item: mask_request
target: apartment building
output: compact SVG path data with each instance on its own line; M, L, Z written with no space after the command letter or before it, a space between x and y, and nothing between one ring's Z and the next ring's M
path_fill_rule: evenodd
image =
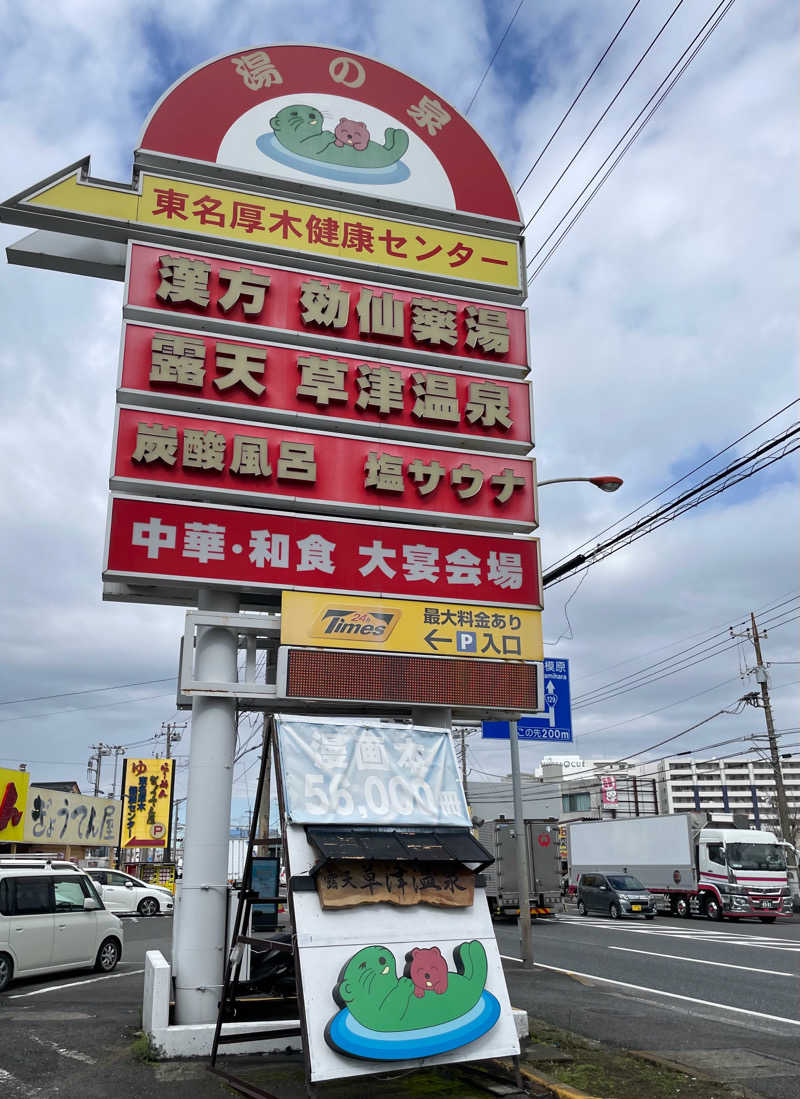
M704 760L681 756L639 766L639 771L651 775L656 772L660 811L666 813L693 811L710 812L717 819L734 813L746 815L755 827L774 830L778 827L778 818L775 779L770 759L756 759L751 756L714 760ZM782 754L780 760L790 819L797 835L800 818L800 753Z

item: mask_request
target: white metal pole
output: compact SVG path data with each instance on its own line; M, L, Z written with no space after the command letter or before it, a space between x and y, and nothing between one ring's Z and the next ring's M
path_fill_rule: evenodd
M521 952L523 968L533 969L533 952L530 907L530 884L529 880L527 838L524 816L521 779L517 720L509 721L510 737L510 749L517 852L519 897L520 901L519 926Z
M174 933L176 1020L179 1024L207 1023L216 1021L224 974L229 830L236 724L236 708L234 700L206 696L193 699L180 909ZM198 629L194 676L201 681L232 682L237 681L237 635L221 627L205 627ZM200 589L197 609L235 614L239 608L239 595Z

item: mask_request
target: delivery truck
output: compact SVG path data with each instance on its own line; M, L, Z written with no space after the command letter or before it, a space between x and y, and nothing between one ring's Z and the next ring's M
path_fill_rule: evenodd
M483 822L478 831L479 839L495 858L494 863L483 872L486 883L486 895L493 918L497 919L517 917L520 905L518 875L518 848L515 822L505 819ZM559 822L555 819L525 821L528 856L528 867L530 890L529 899L531 914L535 916L554 917L560 903L561 863L559 849Z
M705 813L681 813L677 814L569 823L569 885L576 886L581 873L627 873L639 879L659 900L659 911L681 917L701 915L713 920L751 917L769 923L793 913L784 850L773 833L728 825L719 826L709 823Z

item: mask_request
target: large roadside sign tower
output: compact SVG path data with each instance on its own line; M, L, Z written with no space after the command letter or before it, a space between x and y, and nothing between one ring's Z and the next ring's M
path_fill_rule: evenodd
M198 681L236 684L240 611L283 611L281 673L271 705L382 708L446 727L453 712L498 719L541 709L541 578L537 526L522 227L513 191L491 150L451 104L408 76L367 57L311 46L259 46L200 65L169 88L145 122L129 184L93 179L87 157L0 205L0 218L35 230L7 251L12 262L121 280L125 286L103 582L105 599L184 604L206 614L192 657ZM228 830L237 702L247 704L241 691L194 692L182 901L175 946L177 1019L181 1024L215 1019L222 977Z

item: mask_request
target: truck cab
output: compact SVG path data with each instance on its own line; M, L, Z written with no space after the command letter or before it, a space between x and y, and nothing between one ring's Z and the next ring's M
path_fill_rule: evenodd
M699 876L698 889L706 915L713 919L744 917L756 917L765 923L773 923L777 916L791 916L792 903L788 885L786 861L782 846L772 833L744 829L704 827L697 838L697 856Z

